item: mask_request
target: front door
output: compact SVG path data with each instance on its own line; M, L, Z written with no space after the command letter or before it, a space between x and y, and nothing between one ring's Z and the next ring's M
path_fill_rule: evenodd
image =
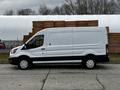
M26 45L26 52L30 54L28 55L31 57L44 57L46 55L46 51L44 45L43 46L44 42L44 35L38 35L36 36L29 41Z

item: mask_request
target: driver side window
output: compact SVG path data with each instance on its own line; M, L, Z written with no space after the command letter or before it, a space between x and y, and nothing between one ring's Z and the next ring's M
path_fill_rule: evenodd
M43 45L44 41L44 35L38 35L36 36L27 43L27 49L30 49L39 47Z

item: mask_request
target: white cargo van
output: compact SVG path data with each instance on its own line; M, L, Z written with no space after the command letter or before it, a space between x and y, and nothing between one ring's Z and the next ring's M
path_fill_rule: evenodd
M68 64L68 63L72 64L76 64L80 63L84 66L89 69L93 69L98 62L108 62L109 60L107 54L107 49L106 47L108 43L107 32L106 28L104 27L58 27L56 28L49 28L41 30L32 37L24 44L23 45L12 49L10 52L9 62L14 65L19 65L17 66L21 69L26 69L30 68L33 64L60 64L60 63L64 64Z

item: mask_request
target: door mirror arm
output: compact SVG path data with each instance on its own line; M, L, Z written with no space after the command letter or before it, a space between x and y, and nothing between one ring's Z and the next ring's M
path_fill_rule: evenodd
M28 49L27 44L24 44L23 48L21 49L24 50Z

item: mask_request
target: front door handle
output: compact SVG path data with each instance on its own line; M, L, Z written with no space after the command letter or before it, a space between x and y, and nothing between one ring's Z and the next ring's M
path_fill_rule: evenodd
M41 48L41 50L45 50L45 48Z

